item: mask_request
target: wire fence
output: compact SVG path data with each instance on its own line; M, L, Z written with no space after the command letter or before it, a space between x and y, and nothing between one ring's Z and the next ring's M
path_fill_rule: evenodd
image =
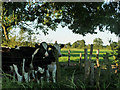
M10 64L10 63L14 63L15 64L15 63L21 63L23 59L26 59L26 62L31 62L31 61L34 63L34 62L46 61L43 59L41 57L39 58L39 57L36 57L35 60L32 61L32 57L8 57L8 56L2 56L2 63L4 63L4 64ZM4 58L8 60L4 60ZM13 61L16 60L16 61ZM4 60L4 61L3 60ZM9 61L10 61L10 62Z

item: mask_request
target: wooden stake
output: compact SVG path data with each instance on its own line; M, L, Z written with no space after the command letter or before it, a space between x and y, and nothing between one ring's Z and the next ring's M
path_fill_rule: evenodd
M81 71L81 63L82 57L82 53L80 53L80 58L79 63L80 69Z
M57 76L56 79L57 77L57 81L58 83L61 79L61 71L59 61L58 56L58 52L59 51L55 50L55 54L54 55L56 63L57 69L57 73L56 71Z
M68 66L70 66L70 50L68 50Z
M93 48L93 44L91 44L90 55L89 60L90 62L92 58Z
M88 68L89 68L87 56L87 49L84 49L84 53L85 63L85 83L87 83L89 81L87 80L89 75L89 71Z
M90 83L93 87L94 85L94 63L92 62L92 58L93 48L93 44L91 44L90 53L89 61L90 69L89 67L90 79ZM91 73L90 74L90 72L91 72Z
M112 68L109 60L109 56L108 55L110 54L106 53L104 60L105 58L105 62L107 70L105 76L106 74L106 81L110 82L111 78L111 72Z
M97 67L101 66L99 64L99 48L96 53L98 53L96 55L96 59Z
M94 85L94 63L91 63L91 68L90 79L90 83L93 87Z

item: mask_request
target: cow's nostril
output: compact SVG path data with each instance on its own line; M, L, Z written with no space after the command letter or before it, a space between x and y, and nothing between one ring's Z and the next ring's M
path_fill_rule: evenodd
M48 57L50 55L46 54L45 53L45 57Z

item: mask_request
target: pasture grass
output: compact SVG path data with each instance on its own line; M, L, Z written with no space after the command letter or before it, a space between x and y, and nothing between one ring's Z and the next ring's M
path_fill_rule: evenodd
M84 68L82 67L81 71L79 67L80 66L75 65L77 66L68 67L64 66L65 67L61 67L61 79L60 81L56 83L51 83L53 82L48 83L45 81L42 82L44 83L37 84L37 82L32 81L29 83L22 82L22 83L15 81L12 80L5 76L9 75L7 74L2 75L5 77L3 77L2 86L3 89L15 88L18 89L16 88L25 89L54 89L52 88L57 89L77 89L77 88L81 89L86 90L86 88L93 88L97 89L99 87L95 85L97 84L93 85L95 86L91 86L90 84L85 84L84 79ZM100 89L104 89L102 88L107 89L112 88L116 89L114 88L120 88L120 74L116 74L112 73L111 81L110 82L106 82L108 81L106 78L106 72L107 71L103 70L100 77Z
M78 63L80 58L80 53L82 53L82 62L84 62L84 49L70 49L71 52L70 55L70 60L71 62L75 62ZM68 51L69 49L61 49L61 52L63 56L59 58L59 62L66 62L64 63L68 62ZM106 50L100 49L99 52L99 60L100 62L104 62L103 56L105 55L103 54L110 53L111 55L112 50ZM92 61L95 62L96 62L96 51L98 50L94 49L93 52L92 57ZM113 57L109 57L109 60L112 62L110 63L114 63L114 58ZM88 58L89 60L90 53L90 49L88 49Z
M83 66L80 70L79 63L78 65L80 53L82 53L82 63L84 63L84 50L82 49L71 49L71 56L70 58L71 62L69 63L77 63L77 65L69 67L67 65L65 66L61 66L61 80L56 83L51 83L53 82L48 83L45 81L42 82L44 83L37 84L36 82L32 81L30 83L26 83L24 82L20 83L16 81L14 81L9 78L11 76L8 74L3 73L2 89L3 88L20 88L24 89L26 88L35 89L39 89L43 88L48 89L54 89L52 88L59 89L64 89L62 88L71 89L71 88L74 89L79 88L85 90L87 89L85 88L93 88L98 89L98 87L95 83L95 85L91 87L91 85L89 84L85 84L84 79L84 68ZM106 70L101 70L100 81L99 89L103 89L104 87L104 89L115 88L120 88L120 75L118 72L117 74L113 73L112 73L110 82L107 81L106 74ZM67 64L68 60L68 49L62 49L61 51L63 55L63 56L59 58L59 62L62 63L63 63ZM100 54L99 57L100 63L104 63L103 55L107 52L110 53L113 51L109 50L100 50ZM92 61L94 61L96 64L96 50L93 50L93 54ZM113 57L108 58L110 59L111 63L114 63L114 61ZM89 59L89 54L90 52L88 49L88 57ZM96 77L96 73L95 74L95 79ZM95 81L96 83L96 78ZM96 72L96 70L94 71Z

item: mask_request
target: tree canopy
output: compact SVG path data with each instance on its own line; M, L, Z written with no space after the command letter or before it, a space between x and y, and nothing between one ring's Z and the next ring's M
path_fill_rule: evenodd
M88 33L92 33L90 34L96 33L95 31L98 26L100 31L104 31L104 27L112 33L114 32L117 35L119 35L120 25L120 14L118 6L120 3L114 2L112 2L108 4L104 4L101 2L38 2L34 3L24 2L8 2L10 3L5 2L3 3L2 22L3 34L6 39L8 38L9 31L11 30L11 27L16 26L16 25L28 32L33 32L33 29L36 30L36 34L39 34L40 29L45 34L47 34L49 29L53 30L55 31L59 23L63 27L67 26L73 33L80 34L84 35ZM35 33L30 33L33 34ZM33 25L32 23L33 21ZM32 30L31 28L32 26Z

